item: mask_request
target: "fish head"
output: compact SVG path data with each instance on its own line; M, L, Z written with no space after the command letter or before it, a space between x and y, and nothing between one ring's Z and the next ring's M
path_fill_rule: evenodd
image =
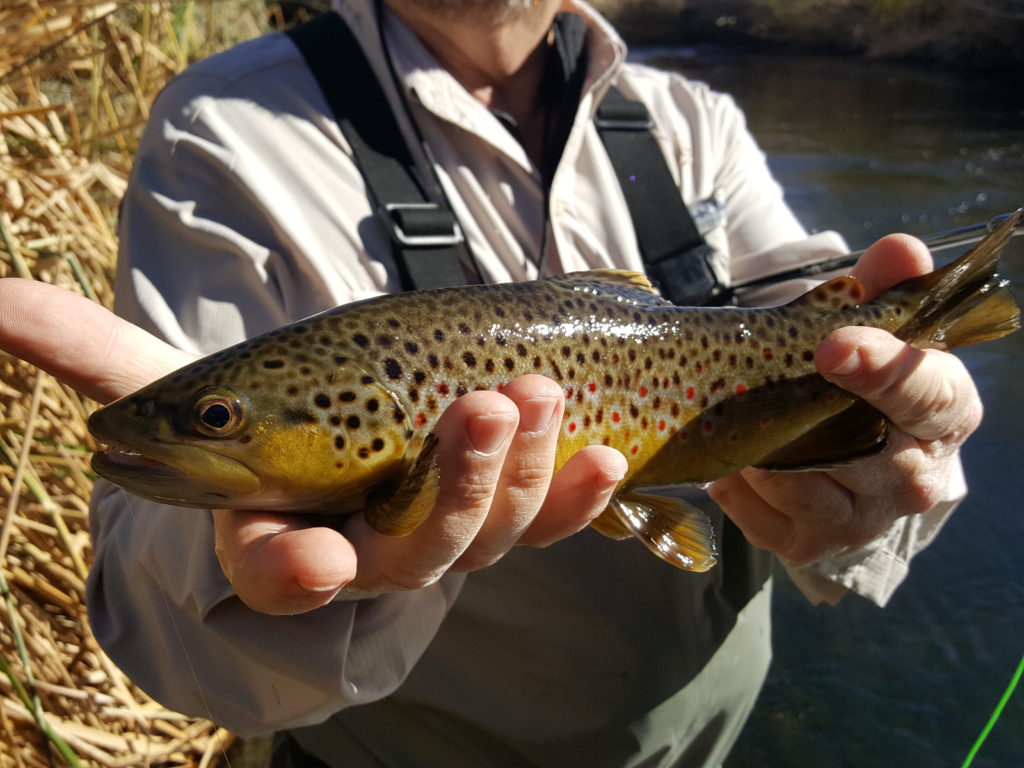
M180 506L344 513L361 510L366 493L402 472L411 434L406 414L389 390L357 364L263 366L259 355L243 361L199 361L93 413L88 423L92 435L109 447L93 456L93 468L100 476L141 497Z

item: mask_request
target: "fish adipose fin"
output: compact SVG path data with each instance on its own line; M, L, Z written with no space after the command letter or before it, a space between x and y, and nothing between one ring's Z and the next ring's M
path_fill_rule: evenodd
M600 517L591 524L598 530L614 538L622 538L625 533L632 534L656 555L670 564L687 571L705 572L718 562L713 528L710 520L700 509L679 499L632 492L628 492L614 497Z
M866 293L864 286L858 278L846 275L834 278L815 287L790 303L788 307L805 307L819 310L823 312L831 312L858 307L863 303Z
M755 464L759 469L786 471L825 469L839 467L881 452L888 443L888 422L880 412L864 401L857 401L848 408L824 421L811 430L777 450Z
M1020 326L1020 310L1009 290L1007 282L999 278L997 271L1001 254L1024 214L1024 209L1020 209L1005 220L988 236L971 250L945 267L923 276L906 281L883 294L880 298L901 294L922 294L926 296L920 308L896 335L912 342L915 346L945 349L996 339L1016 331Z
M438 438L432 433L426 437L416 462L397 484L376 490L368 496L364 509L364 515L369 525L379 533L394 536L408 535L427 519L436 506L440 485L440 473L437 457Z

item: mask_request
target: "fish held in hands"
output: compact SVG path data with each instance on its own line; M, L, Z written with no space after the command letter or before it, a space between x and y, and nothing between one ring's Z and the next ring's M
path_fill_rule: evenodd
M384 296L339 307L244 342L199 360L94 413L88 424L95 438L110 445L92 460L96 473L139 496L175 505L364 515L376 531L397 536L410 532L434 510L439 480L433 427L447 405L467 391L499 390L514 377L532 373L550 377L564 387L566 406L557 448L556 469L584 445L605 444L621 451L630 468L594 527L611 537L635 537L669 563L688 570L706 571L716 560L711 524L703 513L684 502L642 492L648 486L707 483L750 466L793 471L838 466L883 450L888 423L876 409L820 377L812 364L816 346L834 329L854 325L879 327L916 346L946 349L1005 336L1019 327L1019 309L996 271L999 257L1021 213L1016 214L970 252L944 268L899 284L868 303L856 277L836 277L785 306L758 309L677 307L658 297L642 274L613 270L576 273L533 282L461 287Z

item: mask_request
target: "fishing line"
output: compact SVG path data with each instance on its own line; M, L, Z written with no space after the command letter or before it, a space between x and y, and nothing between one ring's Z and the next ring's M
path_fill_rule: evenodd
M220 737L220 729L216 724L212 715L212 711L203 692L199 678L176 621L165 590L162 585L158 583L159 591L169 620L182 651L204 709L208 720L213 724L214 730L213 736L217 741L218 746L228 768L232 767L225 747ZM126 506L133 524L138 522L132 505L135 500L122 488L118 488L127 502Z
M994 726L1013 693L1024 672L1024 657L1023 655L1008 686L994 710L988 721L969 752L961 768L969 768L978 752Z

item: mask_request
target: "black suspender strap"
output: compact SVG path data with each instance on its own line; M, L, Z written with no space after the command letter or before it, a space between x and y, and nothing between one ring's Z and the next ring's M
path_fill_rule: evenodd
M417 179L413 158L376 76L359 43L342 17L330 11L286 32L304 56L353 151L376 208L376 213L391 236L393 253L404 290L450 286L481 281L470 261L464 269L460 253L468 253L467 245L448 202L431 200ZM666 298L681 306L714 303L717 295L725 295L711 266L712 251L702 237L666 165L666 161L651 132L652 121L644 104L627 98L613 86L600 104L595 121L624 193L647 272Z
M287 32L306 60L354 154L379 218L391 236L393 253L403 288L407 290L450 286L480 281L479 275L467 275L460 259L460 247L465 248L464 237L450 206L430 199L417 179L413 158L378 80L357 40L343 19L337 13L327 12Z
M612 86L598 108L595 124L608 152L626 200L647 272L665 297L679 305L698 305L712 303L723 290L711 266L712 251L700 233L666 164L665 158L651 132L653 124L645 105L628 99Z

